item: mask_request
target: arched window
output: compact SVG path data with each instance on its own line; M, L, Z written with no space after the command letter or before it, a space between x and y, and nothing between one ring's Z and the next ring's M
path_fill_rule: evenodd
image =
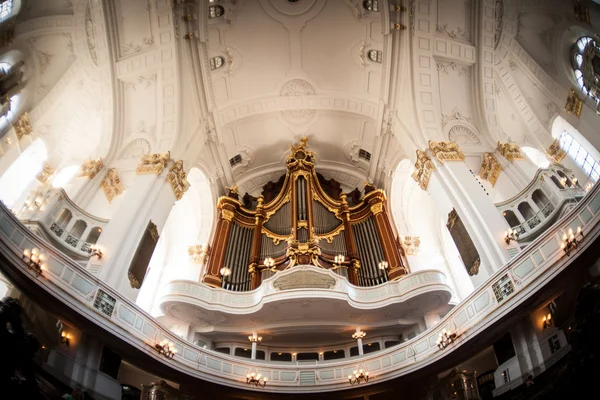
M0 3L0 21L3 21L11 17L13 9L13 0L5 0Z
M78 239L80 239L83 233L87 227L87 223L85 221L81 220L77 220L73 226L70 233L71 235L72 236Z
M525 202L523 202L519 204L518 209L525 219L528 220L534 217L535 213L529 203Z
M378 0L365 0L363 3L364 8L369 11L379 11L379 5Z
M503 211L503 215L505 219L511 228L513 228L521 224L518 218L514 213L514 212L510 210Z
M46 147L44 143L41 139L37 139L13 162L0 179L0 199L11 209L23 194L27 191L30 185L34 182L37 175L42 171L44 164L48 157Z
M72 215L71 211L65 208L61 212L59 216L56 221L56 224L60 226L60 227L64 229L70 221L72 219Z
M209 61L211 70L215 70L218 69L224 65L224 58L220 56L215 56L217 57L212 57Z
M99 227L93 227L85 240L85 241L90 244L96 244L99 237L102 231L103 230Z
M592 37L587 36L579 39L574 45L573 50L572 62L575 78L582 91L594 100L598 104L600 101L600 48Z
M532 194L532 199L538 207L540 209L542 209L547 206L550 202L546 195L545 194L541 189L536 189Z
M216 6L209 6L209 18L216 18L221 17L224 13L224 9L222 6L218 5Z
M600 177L600 166L597 160L595 160L571 134L565 131L559 136L559 142L561 149L565 151L570 158L596 183Z
M382 51L376 50L371 50L368 52L368 56L370 60L375 62L380 63L382 62Z

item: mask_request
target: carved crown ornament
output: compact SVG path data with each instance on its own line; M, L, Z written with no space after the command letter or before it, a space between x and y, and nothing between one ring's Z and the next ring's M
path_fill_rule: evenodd
M486 152L484 155L480 171L479 172L479 177L490 182L491 186L494 187L499 175L503 168L497 160L492 153Z
M431 173L435 168L430 158L425 151L418 150L416 151L417 159L414 167L415 169L411 176L418 183L422 190L426 190L430 179Z
M446 161L461 161L465 159L464 153L462 152L457 144L453 142L436 142L431 140L427 143L429 144L429 149L434 157L440 162L442 163Z
M29 116L26 111L17 121L13 126L18 140L22 139L26 135L30 135L33 131L29 120Z
M579 118L581 114L582 109L583 101L576 93L576 91L572 88L570 88L568 97L566 103L565 107L565 111Z
M546 151L546 155L551 161L555 163L559 163L565 158L566 154L566 152L560 148L560 144L558 139L555 139L553 142Z
M99 158L95 160L88 160L84 161L81 165L81 170L80 177L86 177L92 180L97 174L104 166L101 158Z
M116 168L110 168L107 172L100 184L100 186L110 204L116 196L123 194L124 188L118 176Z
M189 182L187 180L187 175L183 168L183 162L184 161L180 160L173 163L169 169L169 172L166 179L170 184L177 200L181 199L190 186Z
M206 263L207 258L210 254L210 245L206 244L202 244L198 245L188 246L188 253L192 262L196 264L202 265Z
M523 160L524 158L520 150L519 146L515 143L504 143L498 140L498 146L497 148L501 155L503 155L507 160L511 162L515 160Z
M44 162L42 171L36 176L36 178L39 182L43 184L47 183L51 176L53 176L56 171L48 163Z
M398 243L404 250L407 255L419 255L419 249L421 241L419 236L399 236L397 239Z
M136 172L138 175L143 174L150 174L154 173L160 175L167 165L170 160L170 151L166 151L168 152L162 153L146 154L141 157L140 163L136 169Z

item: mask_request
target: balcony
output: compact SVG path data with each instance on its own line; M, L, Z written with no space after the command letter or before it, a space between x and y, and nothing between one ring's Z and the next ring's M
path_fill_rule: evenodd
M16 215L22 223L47 240L51 241L60 249L76 260L88 260L90 247L95 244L109 220L96 217L77 206L68 196L63 189L43 185L38 191L31 193L20 210L15 210Z
M518 242L523 248L546 230L585 196L586 192L578 183L572 181L567 175L569 171L559 164L556 164L544 169L539 169L530 184L518 194L507 200L496 204L497 209L504 217L510 227L518 232L519 236Z

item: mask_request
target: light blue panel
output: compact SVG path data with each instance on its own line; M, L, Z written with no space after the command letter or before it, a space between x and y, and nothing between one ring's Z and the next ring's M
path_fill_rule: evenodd
M280 375L280 380L283 381L288 381L286 382L294 381L296 378L296 373L294 372L281 372Z
M190 350L186 348L183 353L184 358L190 361L195 362L198 360L198 353L194 351Z
M66 269L62 277L62 281L63 280L66 282L70 282L71 279L74 273L71 269L67 268Z
M455 322L457 326L462 326L468 319L466 312L466 310L462 310L464 311L459 312L455 318Z
M274 371L273 374L273 380L279 380L279 373L278 371ZM246 374L248 373L244 373L244 376L248 375Z
M480 296L473 302L475 309L477 313L482 310L489 305L490 299L489 293L485 292Z
M425 282L429 282L431 281L431 277L430 274L425 274L424 276L424 280Z
M156 330L156 328L149 323L145 321L142 331L146 336L151 337L155 334Z
M60 276L64 268L64 264L60 263L59 261L52 257L49 257L47 264L48 266L48 270L54 274L58 276Z
M249 369L247 368L235 365L234 364L233 370L233 374L237 376L243 376L245 377L248 373Z
M514 274L518 277L522 279L532 271L536 268L535 267L531 258L527 258L520 264L513 269Z
M200 291L199 296L203 298L208 299L210 297L211 293L211 291L207 288L200 288Z
M208 367L215 370L221 371L222 365L221 361L216 360L209 357L207 359L207 367Z
M7 220L4 218L3 217L0 221L0 229L8 238L11 235L14 229L13 225Z
M342 370L340 369L335 369L335 376L336 378L340 378L342 375Z
M353 374L354 368L344 368L343 371L343 376L346 377L349 375Z
M181 293L185 293L185 288L186 284L182 283L178 283L180 284L177 284L176 290Z
M382 368L385 368L390 366L391 364L391 359L390 357L386 357L381 359Z
M473 317L474 313L475 314L472 306L470 305L469 304L466 308L467 312L469 318Z
M555 252L559 247L559 245L555 237L552 237L548 242L543 245L542 246L542 251L545 256L545 258L547 258Z
M402 362L406 360L406 351L402 351L392 356L392 363L395 364Z
M375 371L381 369L381 364L379 360L375 360L366 364L367 370L368 371Z
M139 330L141 330L143 322L143 320L139 318L137 318L135 322L135 328Z
M574 219L571 223L570 221L569 228L571 228L572 229L575 234L577 231L578 226L581 226L583 229L583 225L584 225L580 219L578 218L574 218Z
M586 208L584 208L584 209L579 215L580 219L582 220L584 224L586 224L590 221L593 216L590 211Z
M429 346L427 340L423 340L414 345L414 349L416 354L423 352L429 348Z
M227 363L223 363L223 372L231 374L232 370L232 364Z
M365 298L369 300L374 300L378 298L379 298L378 293L375 291L368 291L370 292L366 292L366 294Z
M122 306L120 307L119 308L119 314L120 318L131 325L133 325L135 321L135 315L129 308Z
M594 214L596 214L600 209L600 193L597 193L595 197L590 203L588 207L589 207Z
M13 233L12 240L13 242L19 246L20 246L25 237L23 234L16 230ZM25 248L27 247L23 247L21 248Z
M410 346L407 350L407 357L413 357L415 354L415 352L413 348L411 347Z
M334 379L335 375L333 370L328 370L326 371L319 371L319 378L323 380Z
M199 292L199 287L197 286L193 286L191 292L193 294L198 294Z
M438 336L433 335L429 337L429 346L433 346L436 345L437 337Z
M419 281L418 283L418 278L416 277L411 277L410 280L411 286L414 286L418 285Z
M232 304L237 305L241 305L245 304L245 300L243 296L232 296L231 303Z
M398 288L402 291L407 290L410 288L410 283L409 279L404 279L398 284Z
M76 289L82 293L86 295L89 295L93 289L93 284L79 275L80 274L76 274L75 278L73 279L72 286Z
M432 274L432 277L431 277L434 282L444 282L442 275L438 274Z
M262 376L267 378L268 380L272 380L271 371L267 370L264 370L260 369L262 370L257 370L257 374L263 375Z
M544 259L540 251L538 250L533 253L533 259L539 266L544 260Z
M182 354L184 350L184 348L181 344L177 343L175 343L174 346L177 351L178 354Z

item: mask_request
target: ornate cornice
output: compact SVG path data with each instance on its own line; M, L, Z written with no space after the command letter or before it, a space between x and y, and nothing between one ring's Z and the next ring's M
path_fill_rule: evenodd
M110 168L107 172L100 184L100 186L103 190L110 204L114 198L119 195L123 193L124 188L118 176L117 170L114 168Z
M183 162L184 161L180 160L173 163L170 168L167 177L167 181L170 183L174 193L177 200L181 199L190 186L189 182L187 180L187 176L183 168Z
M136 169L136 174L149 174L154 173L160 175L164 169L167 165L170 159L170 152L168 151L162 154L159 153L147 154L142 156L140 163Z
M104 166L101 157L96 160L88 160L84 161L81 165L81 172L80 177L86 177L92 180L97 174Z
M503 168L497 160L492 153L486 152L484 155L480 171L479 172L479 177L490 182L493 188L499 175Z
M463 161L465 158L464 153L460 149L458 145L454 142L436 142L429 140L429 149L434 157L440 162L442 163L446 161Z
M498 140L498 145L497 149L507 160L511 162L515 160L523 160L524 158L520 151L519 146L515 143L504 143Z
M551 161L555 163L559 163L565 158L566 154L566 152L560 148L560 144L558 139L555 139L553 142L546 151L546 155Z
M418 183L422 190L426 190L429 182L431 173L435 168L432 162L430 157L424 151L418 150L416 151L417 157L415 164L415 170L411 176Z

